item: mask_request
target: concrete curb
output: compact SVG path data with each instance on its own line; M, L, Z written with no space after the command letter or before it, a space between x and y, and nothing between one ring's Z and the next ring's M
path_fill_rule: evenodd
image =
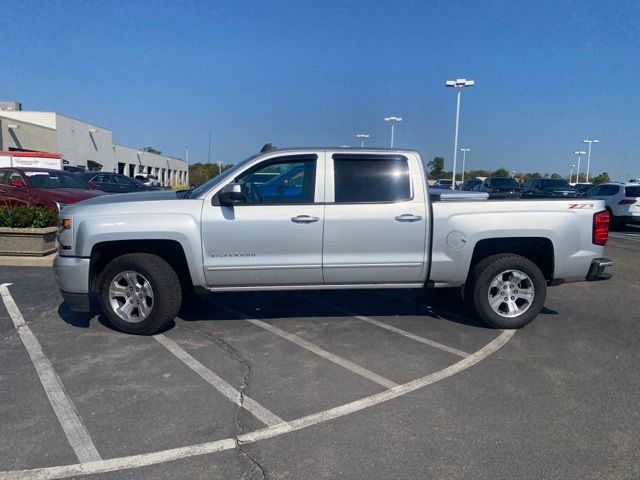
M0 256L0 266L13 266L36 267L52 267L53 263L56 253L51 254L46 256L39 257L19 256Z

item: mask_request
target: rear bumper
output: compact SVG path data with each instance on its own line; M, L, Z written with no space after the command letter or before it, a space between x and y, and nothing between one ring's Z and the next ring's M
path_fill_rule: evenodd
M606 267L612 266L613 262L607 258L595 258L592 262L588 273L586 277L586 281L594 281L605 280L610 279L612 275L605 272Z

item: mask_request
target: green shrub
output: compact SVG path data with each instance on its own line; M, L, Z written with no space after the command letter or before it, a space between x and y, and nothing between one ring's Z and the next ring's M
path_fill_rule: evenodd
M37 206L20 206L10 209L0 208L0 227L23 228L43 228L57 225L57 220L58 212L49 208Z

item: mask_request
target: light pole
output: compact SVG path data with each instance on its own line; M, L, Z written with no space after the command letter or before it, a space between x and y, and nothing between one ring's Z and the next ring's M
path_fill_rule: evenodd
M459 150L463 152L463 160L462 173L461 182L464 182L465 167L466 159L466 153L470 151L472 149L468 148L460 148Z
M476 84L473 80L461 79L457 79L455 80L447 80L445 85L448 87L455 88L457 92L456 121L455 129L454 152L453 172L452 185L452 190L455 189L455 179L457 158L458 142L459 120L460 107L461 93L462 89L466 87L472 87Z
M588 156L587 160L588 162L587 166L586 183L589 183L590 162L591 148L593 143L599 143L599 140L595 139L593 140L583 140L582 144L583 143L587 143L589 145L588 148Z
M576 173L576 182L574 183L580 183L579 177L580 167L581 157L587 153L584 151L575 151L574 154L578 156L577 170Z
M570 174L569 181L570 185L572 183L573 173L573 168L577 165L573 164L570 164Z
M387 122L391 124L391 136L390 147L393 148L394 144L394 130L395 124L402 121L402 117L390 116L384 118L385 122Z
M356 137L357 138L361 140L361 145L362 149L364 147L364 143L366 139L370 138L370 135L368 134L357 134Z

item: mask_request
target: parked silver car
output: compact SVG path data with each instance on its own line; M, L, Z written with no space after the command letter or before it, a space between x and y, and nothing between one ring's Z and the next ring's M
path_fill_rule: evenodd
M611 227L617 227L630 223L640 224L640 185L636 183L630 183L626 184L618 183L608 183L599 185L593 188L586 193L585 197L603 200L605 201L605 205L611 216Z

